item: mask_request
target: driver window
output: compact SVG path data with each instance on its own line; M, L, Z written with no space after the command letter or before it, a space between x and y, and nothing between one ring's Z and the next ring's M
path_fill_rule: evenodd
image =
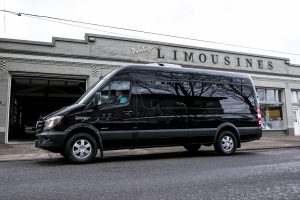
M124 104L128 103L129 99L130 89L130 81L115 81L111 82L107 85L101 90L101 98L99 102L99 104L103 105L106 104Z

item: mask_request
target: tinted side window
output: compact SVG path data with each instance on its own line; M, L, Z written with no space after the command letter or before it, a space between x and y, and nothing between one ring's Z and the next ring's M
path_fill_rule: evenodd
M157 81L148 81L146 82L138 82L135 91L137 95L138 104L137 102L138 111L144 111L146 112L140 115L148 116L171 115L182 114L186 112L186 99L182 97L188 93L185 91L185 87L184 83L171 82Z
M255 113L255 92L251 85L240 85L231 84L227 85L223 85L222 88L223 92L227 94L228 99L224 102L226 102L226 112L229 113Z
M254 91L250 85L221 84L214 83L200 82L194 82L190 84L193 89L194 93L193 98L190 104L191 110L196 114L211 114L234 113L250 113L254 112L255 104L255 95Z
M130 92L130 81L114 81L109 83L100 91L101 95L101 98L99 102L99 104L103 105L118 104L124 104L129 102Z
M219 85L211 83L201 82L193 82L191 85L193 92L193 97L190 102L190 108L191 114L220 114L224 113L224 105L222 104L222 100L226 99L226 98L219 88Z

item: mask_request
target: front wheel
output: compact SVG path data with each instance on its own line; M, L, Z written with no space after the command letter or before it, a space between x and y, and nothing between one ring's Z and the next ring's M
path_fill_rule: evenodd
M67 142L66 145L65 154L67 159L68 158L71 162L80 163L84 163L91 162L96 157L97 151L97 143L95 139L91 135L84 133L78 133L70 138Z
M236 150L237 146L237 140L234 134L230 131L223 131L219 136L216 143L214 145L216 151L221 155L229 155L233 154Z

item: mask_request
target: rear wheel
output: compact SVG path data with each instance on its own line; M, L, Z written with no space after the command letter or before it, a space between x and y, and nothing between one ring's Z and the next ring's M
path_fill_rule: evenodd
M185 147L184 148L189 151L191 152L195 152L199 150L201 146L201 144L187 144L183 146Z
M232 154L236 151L237 145L237 140L234 134L230 131L223 131L219 136L216 143L214 145L216 151L221 155L228 155Z
M70 138L67 142L66 144L65 155L71 162L80 163L84 163L91 162L96 157L98 146L97 148L97 143L95 139L91 135L84 133L78 133Z

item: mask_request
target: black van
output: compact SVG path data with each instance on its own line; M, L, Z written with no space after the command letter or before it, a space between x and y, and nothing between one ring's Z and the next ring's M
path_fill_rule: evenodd
M249 75L187 68L183 68L178 66L158 64L149 64L145 65L134 65L122 67L110 73L87 90L76 103L55 112L43 118L37 122L37 135L36 146L50 151L60 153L73 162L83 163L92 161L95 157L99 148L102 157L104 150L116 149L182 145L189 151L197 151L201 145L214 145L216 151L222 155L229 155L235 152L237 148L241 146L241 142L245 142L258 139L262 136L261 121L261 116L255 88Z

